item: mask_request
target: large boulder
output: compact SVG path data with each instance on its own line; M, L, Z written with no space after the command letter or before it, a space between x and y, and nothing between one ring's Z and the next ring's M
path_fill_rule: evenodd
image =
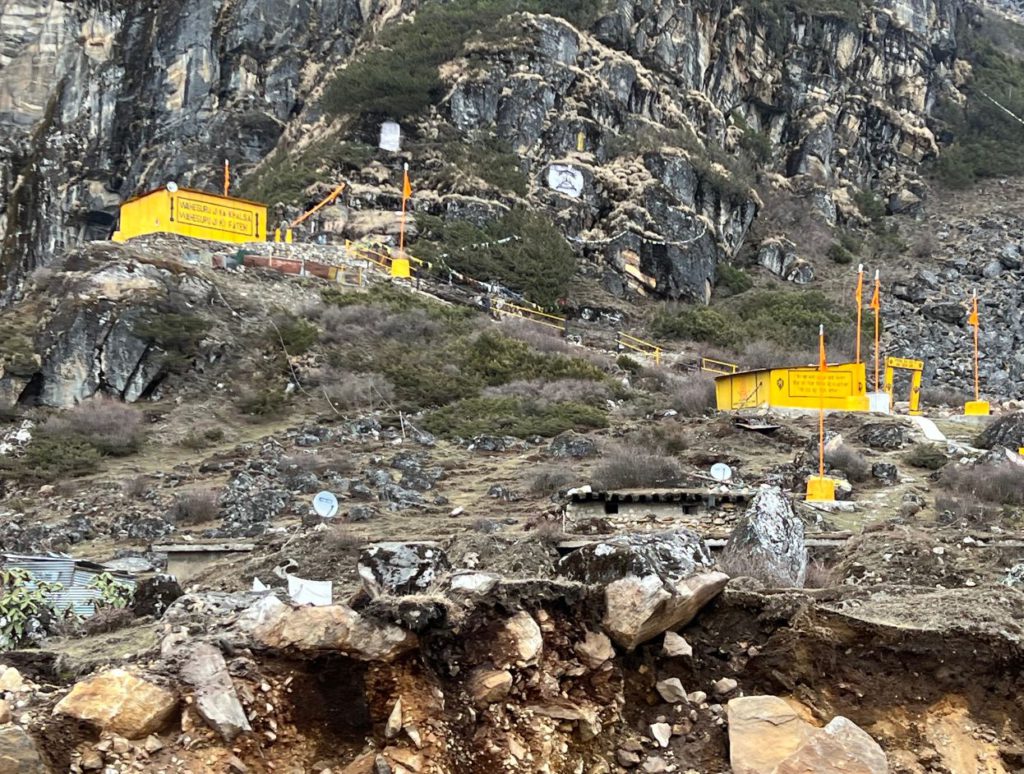
M93 724L102 730L132 739L141 738L158 731L168 722L178 705L178 697L172 692L122 669L110 669L77 683L72 689L54 708L54 713L68 716Z
M541 630L534 618L527 611L520 611L501 624L495 632L491 653L492 658L496 664L503 667L513 665L524 666L536 663L543 650L543 638Z
M678 628L690 622L704 605L722 591L729 579L723 572L699 573L671 585L654 574L641 577L631 576L612 582L605 589L605 613L601 625L613 641L629 651L641 644L669 630Z
M292 608L269 596L260 606L259 619L251 633L256 643L271 649L311 654L338 652L359 660L388 662L419 646L416 635L392 624L374 621L343 605Z
M11 723L0 727L0 774L46 774L50 770L44 763L36 746L31 737L21 728Z
M252 730L245 712L237 695L225 661L219 649L207 643L200 643L191 648L181 668L181 678L194 688L194 706L205 722L227 742L232 742L239 734Z
M691 530L682 529L674 532L626 534L584 546L562 558L558 566L558 573L572 580L590 584L606 584L631 576L642 578L653 575L667 583L674 583L699 571L714 566L710 551L702 538Z
M724 549L721 560L721 565L733 574L748 574L770 583L802 588L805 580L808 557L804 537L804 526L794 512L790 501L779 488L765 486L760 490L734 528Z
M981 448L990 449L1002 447L1017 451L1024 446L1024 411L1017 411L997 418L991 422L979 436L977 443Z
M447 556L435 542L381 542L369 546L362 551L358 563L358 571L365 589L373 596L384 594L395 594L399 595L422 593L430 588L451 568Z
M596 442L586 436L571 432L567 432L560 435L552 440L548 448L548 452L555 457L580 459L597 455L598 451Z
M870 736L851 721L841 716L834 717L823 729L804 721L793 705L776 696L750 696L729 700L727 711L731 768L734 774L805 774L809 772L842 772L846 774L888 774L888 765L884 752Z
M861 429L858 436L860 440L864 442L871 448L881 450L896 450L902 448L906 440L906 432L904 427L893 422L875 422L864 425Z
M173 602L182 596L184 592L176 579L171 575L160 574L141 580L136 586L132 601L132 612L138 617L149 615L159 618Z

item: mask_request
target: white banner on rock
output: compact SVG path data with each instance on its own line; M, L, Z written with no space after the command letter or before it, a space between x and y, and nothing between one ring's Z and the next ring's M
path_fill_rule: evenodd
M558 192L573 198L579 198L583 192L584 180L582 172L574 167L560 164L551 164L548 168L547 178L549 187Z

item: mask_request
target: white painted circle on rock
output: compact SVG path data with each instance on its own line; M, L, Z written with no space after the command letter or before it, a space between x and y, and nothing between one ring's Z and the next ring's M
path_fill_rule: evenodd
M732 477L732 470L726 463L716 463L710 468L711 475L716 481L723 482L730 480Z
M313 499L313 506L316 513L323 518L332 518L338 513L339 505L336 496L327 491L320 491Z

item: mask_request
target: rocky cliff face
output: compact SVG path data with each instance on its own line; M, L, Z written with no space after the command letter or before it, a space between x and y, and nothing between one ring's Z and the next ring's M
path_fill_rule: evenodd
M498 36L474 41L472 55L441 67L448 93L438 109L413 129L426 138L452 128L463 138L491 129L511 146L530 183L524 194L478 187L471 199L440 181L423 207L450 216L495 212L518 202L546 209L595 265L610 290L625 288L696 300L707 299L717 263L738 251L759 208L750 184L757 169L781 174L775 181L804 193L827 221L859 217L851 197L862 188L877 190L895 206L923 195L915 164L938 150L926 118L940 96L957 98L956 21L960 0L891 0L865 8L839 2L808 14L785 10L781 4L708 1L690 4L620 1L585 31L545 15L516 15ZM181 4L1 0L0 10L0 194L0 304L12 299L18 279L69 245L108 234L120 200L171 179L190 185L217 184L222 158L230 159L243 177L284 139L316 135L324 126L317 89L350 55L371 28L403 10L393 4L316 0L293 3L246 0L188 0ZM353 208L393 210L393 193L356 185ZM560 163L571 166L580 191L552 188Z

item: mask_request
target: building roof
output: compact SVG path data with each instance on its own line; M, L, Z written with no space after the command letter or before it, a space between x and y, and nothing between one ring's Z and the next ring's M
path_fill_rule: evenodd
M232 202L240 202L246 204L265 208L269 206L264 203L233 196L225 196L219 193L179 186L175 193L192 193ZM161 192L166 190L166 185L164 185L136 195L126 200L122 205L142 199L156 193Z
M630 489L602 491L574 492L569 496L572 502L666 503L689 502L700 502L711 496L722 502L744 502L753 497L756 491L752 489L733 489L716 487L691 488Z

